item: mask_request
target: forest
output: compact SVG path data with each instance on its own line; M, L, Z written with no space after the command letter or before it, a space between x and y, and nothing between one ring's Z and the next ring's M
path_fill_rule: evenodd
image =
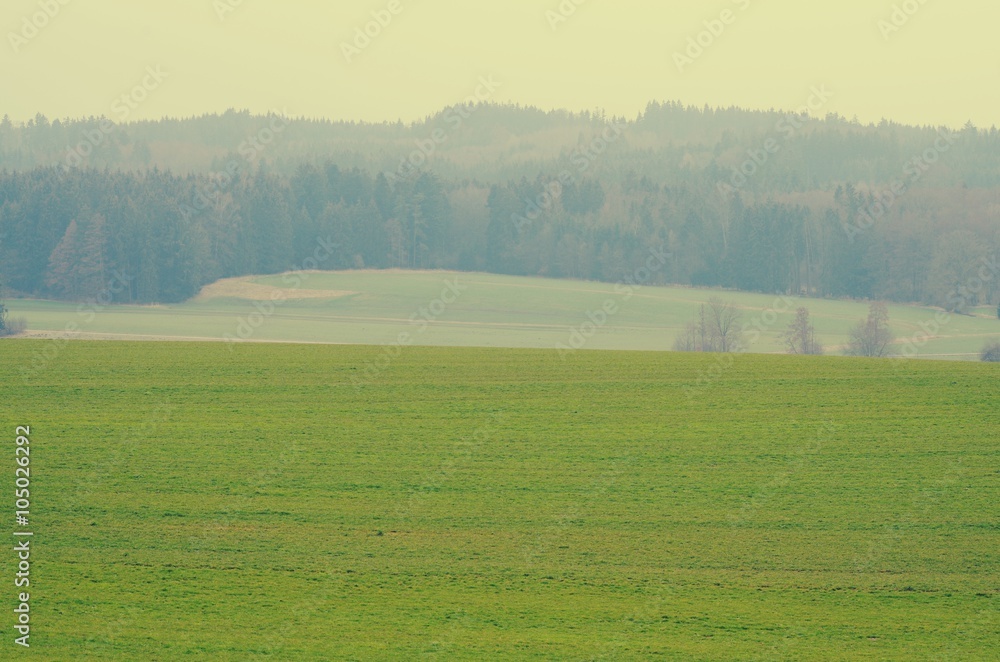
M231 111L219 115L119 124L103 119L0 121L0 279L6 296L144 303L183 301L219 278L302 269L448 269L616 282L627 278L655 247L671 257L654 282L763 292L925 303L951 309L1000 301L1000 136L996 128L911 127L888 122L866 124L831 114L819 119L802 112L699 108L654 103L634 119L492 104L454 106L416 123L364 124ZM321 265L310 259L320 245L333 247ZM976 286L960 298L952 294L970 282Z

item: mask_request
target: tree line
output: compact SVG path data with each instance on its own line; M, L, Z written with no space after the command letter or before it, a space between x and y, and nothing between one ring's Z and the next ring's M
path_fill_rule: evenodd
M707 304L700 305L697 317L687 325L674 342L673 351L688 352L737 353L747 350L745 338L752 325L744 324L742 311L735 303L724 301L718 297L712 297ZM856 324L849 332L849 340L844 352L848 356L875 358L889 357L895 336L889 325L889 311L885 302L875 301L870 304L867 317ZM803 306L796 310L794 319L781 334L781 340L788 353L803 355L823 355L824 349L817 339L808 308ZM983 355L983 361L993 360L986 357L991 348L988 344Z
M13 168L0 172L0 280L16 295L82 300L104 294L119 303L180 302L218 278L298 269L320 241L336 247L321 268L435 268L608 281L626 280L653 246L671 254L652 282L767 292L928 303L953 310L1000 301L1000 152L996 132L967 128L955 133L895 125L861 126L833 116L802 123L802 130L779 145L766 143L782 113L653 105L636 120L485 105L467 110L465 123L431 142L412 139L443 124L437 115L417 124L360 125L257 117L242 113L121 126L106 136L130 155L117 165L94 156L80 166L40 165L60 153L59 143L88 121L0 123L0 161ZM171 168L184 154L213 155L208 163ZM144 142L150 156L135 163L130 154Z

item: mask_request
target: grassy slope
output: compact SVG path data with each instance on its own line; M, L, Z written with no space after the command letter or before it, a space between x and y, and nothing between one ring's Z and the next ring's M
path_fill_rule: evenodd
M745 308L746 322L760 321L764 330L762 338L748 349L754 352L781 352L779 336L792 318L792 311L774 320L762 314L777 302L774 296L677 288L641 288L628 300L609 284L509 277L481 274L450 274L431 272L342 272L309 275L302 288L351 291L358 294L338 299L287 300L253 332L252 339L343 343L384 344L393 342L401 331L411 332L414 344L444 346L489 346L550 348L569 341L570 329L586 324L588 311L596 311L610 298L621 308L585 346L589 349L669 350L679 329L695 316L698 305L713 295L736 301ZM92 318L77 314L77 305L32 301L11 301L13 314L26 316L33 330L61 331L71 321L87 332L222 339L226 334L237 336L238 322L256 312L250 300L218 298L162 307L109 307ZM972 359L990 337L1000 336L1000 320L955 316L934 339L919 349L922 354ZM849 328L867 314L864 303L822 300L802 300L812 311L820 340L834 352L846 342ZM468 289L423 331L408 320L442 294L444 280L455 278ZM891 308L893 327L901 338L920 333L920 323L934 320L934 310L913 306L895 306ZM283 287L282 276L256 278L257 282Z
M998 630L998 448L1000 373L991 365L742 356L690 398L690 387L717 359L698 355L584 352L563 360L546 351L409 348L367 387L351 387L371 348L299 346L162 343L70 343L42 368L21 379L17 367L53 342L0 342L0 392L7 438L20 423L33 428L34 659L650 659L962 659L992 659L1000 645ZM0 567L11 578L13 554L4 554Z

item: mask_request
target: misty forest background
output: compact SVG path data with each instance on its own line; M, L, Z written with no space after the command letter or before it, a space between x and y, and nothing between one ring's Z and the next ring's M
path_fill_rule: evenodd
M181 302L218 278L281 272L311 265L320 239L339 245L319 269L384 268L445 269L608 281L624 280L646 261L650 250L663 248L673 255L651 282L949 305L949 293L995 257L1000 244L1000 133L968 126L943 138L936 128L892 124L864 125L832 114L817 120L783 113L652 104L636 120L490 104L452 107L419 123L362 124L250 115L246 112L116 125L100 118L53 122L40 115L25 124L0 121L0 280L9 295L81 300L106 294L109 282L124 277L129 286L114 288L117 303ZM992 281L969 303L996 304L1000 287Z

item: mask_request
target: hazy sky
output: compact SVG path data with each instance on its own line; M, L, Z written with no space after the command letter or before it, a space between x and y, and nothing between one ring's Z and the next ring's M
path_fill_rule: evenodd
M4 42L0 48L0 112L22 121L40 111L51 118L103 114L118 120L219 112L231 107L337 119L414 120L475 93L499 101L577 110L598 108L633 118L652 99L697 104L793 109L806 105L815 86L834 95L815 109L870 121L884 117L908 123L961 125L970 119L981 127L1000 123L1000 42L996 38L1000 4L992 0L723 0L682 2L670 0L334 0L3 0L0 19ZM354 45L355 31L373 20L372 12L382 12L383 23L368 45L344 55L344 44ZM685 49L702 33L703 52ZM479 83L481 76L500 85L493 91ZM679 64L675 53L691 58Z

